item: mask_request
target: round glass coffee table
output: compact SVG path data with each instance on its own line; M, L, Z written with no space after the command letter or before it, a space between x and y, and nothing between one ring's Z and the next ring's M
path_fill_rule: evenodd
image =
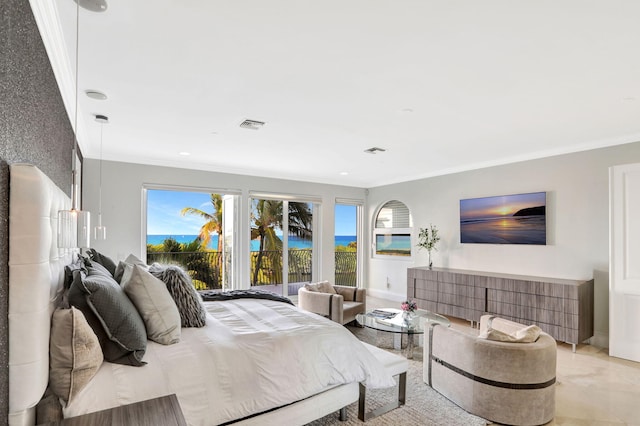
M413 358L414 344L414 335L419 335L424 334L425 329L428 329L430 323L435 323L449 327L451 322L444 316L425 310L417 309L407 319L402 310L393 308L380 308L366 312L365 314L358 314L356 317L357 322L362 326L379 331L408 335L406 356L409 360Z

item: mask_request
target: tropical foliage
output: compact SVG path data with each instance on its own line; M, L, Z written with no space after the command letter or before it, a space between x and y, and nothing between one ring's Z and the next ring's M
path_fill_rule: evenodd
M192 243L178 243L174 238L166 238L162 244L155 245L147 244L147 263L151 263L156 262L166 264L176 264L182 266L190 276L196 289L201 290L216 288L221 288L220 277L220 269L213 265L219 264L219 253L204 250L200 239L196 238Z
M181 216L194 215L203 218L205 221L200 230L199 237L202 248L206 248L210 242L212 233L222 236L222 196L219 194L210 194L213 209L213 213L209 213L194 207L186 207L181 210ZM217 251L222 252L222 239L218 237L218 244Z
M252 262L252 285L257 285L263 282L272 282L270 274L281 274L282 266L282 241L276 231L281 230L283 225L283 201L258 199L253 201L251 216L251 240L259 240L259 247L255 263ZM288 202L288 228L290 234L308 240L312 239L312 211L307 203ZM263 268L263 263L267 263L270 268Z

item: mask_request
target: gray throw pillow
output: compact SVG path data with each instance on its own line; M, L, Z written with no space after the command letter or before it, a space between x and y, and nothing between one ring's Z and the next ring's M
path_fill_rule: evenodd
M36 406L36 425L47 424L53 422L61 422L63 419L63 412L60 398L52 392L50 388L47 388L44 395Z
M87 275L100 275L104 276L108 278L113 278L113 275L102 265L96 262L93 262L89 261L91 262L89 266L88 265L86 269L87 271Z
M200 295L194 287L191 279L186 272L177 266L170 265L166 266L155 263L149 267L149 272L165 283L169 292L173 298L180 314L181 322L181 327L203 327L206 323L206 312Z
M115 273L116 265L114 261L110 258L94 249L87 250L87 254L92 261L97 263L105 267L109 272L112 277Z
M106 361L122 364L137 366L147 364L141 360L146 352L147 338L144 322L133 304L115 280L100 273L92 272L90 267L89 275L83 278L78 273L69 290L69 302L82 312L98 338Z
M65 266L64 271L65 269L65 275L64 288L66 291L70 287L73 280L73 275L75 271L80 271L87 275L88 271L86 267L85 260L82 256L78 255L77 256L74 261L70 264Z

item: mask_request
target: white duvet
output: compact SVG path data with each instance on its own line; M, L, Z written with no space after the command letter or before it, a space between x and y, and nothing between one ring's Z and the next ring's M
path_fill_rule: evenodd
M393 379L367 349L343 326L281 302L252 299L240 299L230 301L205 303L208 311L206 327L200 328L183 328L180 343L165 346L149 341L144 359L148 364L142 367L126 366L105 362L90 383L64 410L65 418L175 393L189 425L214 425L241 418L300 400L337 385L353 382L365 382L370 389L395 385Z

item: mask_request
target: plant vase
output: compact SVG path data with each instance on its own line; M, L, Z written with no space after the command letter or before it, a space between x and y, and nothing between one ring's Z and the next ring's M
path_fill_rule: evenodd
M403 311L402 313L403 325L407 326L405 327L410 327L412 323L413 317L413 312L409 311Z
M431 256L431 250L429 250L428 253L428 266L431 271L433 264Z

